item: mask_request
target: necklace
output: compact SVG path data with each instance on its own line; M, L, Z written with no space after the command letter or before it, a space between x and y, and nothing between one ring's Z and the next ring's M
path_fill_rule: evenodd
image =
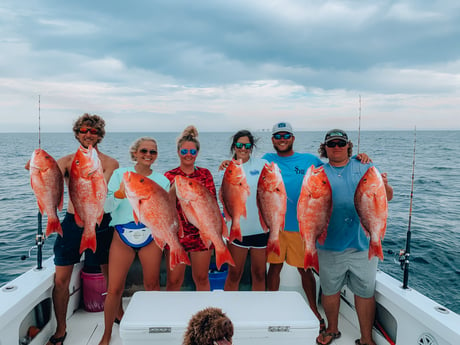
M348 163L345 165L341 167L336 167L332 165L329 162L329 165L336 173L338 177L342 177L342 174L345 169L348 165Z

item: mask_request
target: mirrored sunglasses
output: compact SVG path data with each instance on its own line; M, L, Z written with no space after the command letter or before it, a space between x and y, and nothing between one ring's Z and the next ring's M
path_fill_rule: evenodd
M235 147L238 149L242 149L243 147L248 150L252 148L252 144L250 143L241 143L237 142L236 144L235 142Z
M273 137L274 139L279 140L283 138L283 139L287 140L291 138L292 136L292 134L288 133L284 133L286 134L274 134Z
M89 131L89 133L94 135L99 134L99 130L95 128L82 127L79 129L79 133L84 134L88 133Z
M197 155L197 150L195 149L185 149L185 148L180 150L180 154L184 156L185 155L188 153L189 153L193 156Z

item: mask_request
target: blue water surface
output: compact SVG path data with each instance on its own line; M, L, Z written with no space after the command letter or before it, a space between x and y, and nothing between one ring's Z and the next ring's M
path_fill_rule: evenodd
M409 286L424 294L455 312L460 314L460 258L458 246L460 242L460 160L457 150L460 131L417 131L415 171L412 213L410 226L412 235ZM34 149L38 147L38 135L30 133L0 133L0 177L0 284L11 280L36 265L36 251L32 250L32 257L23 261L19 257L28 254L29 249L34 246L37 229L37 207L35 197L30 187L29 173L24 168ZM400 281L404 274L393 256L386 251L397 252L406 246L406 237L409 226L409 214L411 195L411 181L414 146L414 131L360 131L360 151L367 152L382 172L387 172L390 183L394 188L394 199L390 202L387 231L383 243L385 258L378 267ZM153 168L162 173L178 165L175 142L179 133L154 133L108 133L100 145L100 150L119 160L121 166L132 164L129 159L128 147L137 137L149 135L157 139L159 154ZM217 177L218 166L221 161L230 157L229 149L231 133L200 133L201 150L196 164L207 168ZM41 147L57 159L76 150L78 145L71 132L65 133L41 133ZM294 146L296 151L315 153L324 136L324 132L298 132ZM254 132L259 139L254 156L273 151L269 132ZM45 241L43 258L51 257L55 234ZM358 132L350 132L350 137L357 150ZM216 178L215 185L220 186L220 182ZM43 229L47 222L44 216ZM68 198L66 191L65 204Z

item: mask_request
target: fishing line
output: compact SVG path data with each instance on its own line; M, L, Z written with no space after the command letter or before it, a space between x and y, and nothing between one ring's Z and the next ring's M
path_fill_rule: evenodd
M405 250L400 250L400 259L401 267L404 271L403 282L403 288L406 289L408 288L409 264L410 251L411 231L412 206L413 204L414 181L415 171L415 166L416 144L416 126L414 129L414 142L413 155L412 170L411 183L410 204L409 211L408 228L406 242L406 246Z
M358 135L358 139L357 154L359 154L360 146L360 136L361 120L361 95L359 95L359 118Z

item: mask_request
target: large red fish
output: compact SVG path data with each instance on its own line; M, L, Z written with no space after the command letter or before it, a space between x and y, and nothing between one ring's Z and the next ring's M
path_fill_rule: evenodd
M361 179L356 189L354 199L355 207L360 218L361 224L369 237L370 235L369 254L369 260L375 255L383 261L383 254L381 242L385 234L388 214L388 204L386 192L382 176L376 168L372 165L366 172Z
M42 149L36 149L33 153L30 162L29 168L31 185L37 200L39 210L42 215L46 212L47 218L46 236L49 236L51 233L56 232L63 236L61 225L57 213L57 209L62 210L63 206L64 185L64 181L62 173L57 163L54 158Z
M141 222L147 226L151 231L155 242L161 250L163 249L166 242L169 246L170 250L170 269L173 270L177 264L181 263L190 265L190 261L187 254L179 241L178 236L180 225L176 209L171 201L167 191L155 182L147 177L134 172L126 171L123 176L119 191L115 192L115 197L127 197L133 209L134 218L136 223Z
M323 167L316 168L311 166L304 177L297 206L297 216L299 224L299 229L305 245L305 251L304 268L312 267L319 271L318 257L316 247L316 240L323 245L327 235L327 229L332 211L332 190L328 179Z
M279 232L284 230L285 218L287 203L287 197L284 183L279 168L273 161L272 163L264 165L258 181L257 192L257 202L259 213L260 222L262 227L265 232L270 231L267 247L267 253L273 252L280 256Z
M221 188L219 192L219 197L222 203L225 217L229 222L231 219L231 227L229 241L231 242L235 239L242 240L242 235L240 225L240 219L242 215L245 219L247 215L246 210L246 202L250 192L250 188L246 180L246 176L242 164L241 160L232 160L226 169L223 178Z
M96 224L100 224L104 213L104 205L107 194L107 184L103 174L103 169L96 150L91 146L87 149L81 147L77 150L72 163L70 171L69 184L69 195L75 211L75 220L77 225L84 228L80 245L80 253L88 248L95 252L97 247L95 230Z
M207 188L197 181L183 176L177 175L175 181L176 194L181 206L183 212L189 222L199 229L201 239L208 248L213 244L216 252L216 264L219 269L226 262L234 266L234 261L228 249L223 240L223 236L227 236L227 227L220 211L216 198Z

